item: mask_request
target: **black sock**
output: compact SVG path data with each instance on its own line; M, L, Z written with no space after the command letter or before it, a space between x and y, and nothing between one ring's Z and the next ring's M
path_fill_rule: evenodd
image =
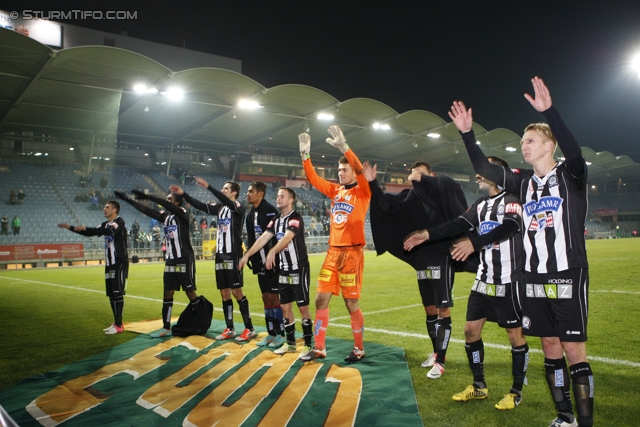
M434 351L435 353L437 346L437 322L438 318L437 315L427 315L426 320L426 325L429 337L430 337Z
M226 325L228 329L233 330L235 330L233 319L233 301L234 300L231 299L227 300L223 300L222 305L225 318Z
M438 319L437 338L437 344L436 349L437 353L436 362L444 366L446 354L447 349L451 334L451 317L447 317Z
M115 325L122 327L122 322L124 306L124 298L121 294L120 296L114 297L112 303L112 308L114 312L114 321Z
M573 393L576 404L578 419L578 424L582 427L591 427L593 424L593 413L594 391L593 373L588 362L582 362L570 366L570 372L572 383Z
M285 328L287 343L294 346L296 345L295 338L295 319L292 323L288 324L289 320L285 318Z
M239 308L243 319L244 324L246 329L252 330L254 329L252 323L250 315L249 306L248 300L247 299L245 295L243 298L238 301Z
M470 368L473 374L474 382L474 386L477 388L486 388L483 363L484 359L484 347L482 339L474 342L465 342L465 348Z
M569 424L574 421L570 391L570 377L564 357L560 359L549 359L545 358L544 362L545 366L547 383L558 412L558 417Z
M514 380L510 393L521 394L528 366L529 358L529 348L527 342L523 345L511 348L512 358L512 373Z
M313 323L311 319L302 319L302 325L303 335L305 346L311 347L312 343L313 331Z
M162 313L163 325L164 329L170 329L171 317L173 302L173 298L164 298L163 301Z

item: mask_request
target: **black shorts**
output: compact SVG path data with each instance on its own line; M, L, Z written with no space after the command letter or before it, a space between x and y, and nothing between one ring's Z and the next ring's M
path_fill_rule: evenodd
M217 289L234 289L243 287L243 274L242 270L238 270L238 266L239 256L232 254L215 254L215 265Z
M467 306L466 321L474 321L486 318L488 321L497 322L500 327L508 329L522 327L522 317L520 305L518 299L518 290L519 282L510 283L502 285L488 284L475 279L468 301Z
M550 337L559 337L562 342L587 342L588 298L588 291L589 281L588 270L578 268L556 273L537 274L525 272L524 285L521 298L523 315L523 334L527 336Z
M176 259L172 259L166 260L164 274L164 290L166 291L183 289L185 291L196 290L195 274L196 272L194 256Z
M125 296L126 292L129 265L128 260L116 260L115 264L105 267L105 272L106 294L109 297Z
M288 304L295 301L298 307L309 306L309 292L310 272L308 260L300 265L298 270L294 270L289 272L285 271L280 271L278 276L279 288L279 296L281 304Z
M257 274L258 282L262 294L278 294L279 290L278 275L276 271L272 270L265 270Z
M425 307L434 305L438 308L442 308L453 307L453 291L454 271L451 264L451 259L449 255L437 255L435 256L430 256L418 261L416 272L422 302Z

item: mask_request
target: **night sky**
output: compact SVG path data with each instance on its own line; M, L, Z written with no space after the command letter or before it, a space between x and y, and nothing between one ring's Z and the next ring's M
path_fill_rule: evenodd
M640 120L640 78L627 66L633 53L640 52L640 2L636 1L387 1L278 1L214 0L203 6L189 6L187 2L83 1L45 2L23 1L0 1L0 10L19 10L118 10L137 11L137 21L68 21L72 24L117 33L125 30L129 36L240 59L244 74L267 87L293 83L310 85L329 93L341 101L358 97L373 98L401 112L422 108L448 120L447 111L454 99L461 99L474 109L474 120L489 130L500 127L508 128L519 134L529 122L542 120L524 98L523 93L531 90L530 78L540 75L549 86L554 102L580 143L597 151L608 150L617 155L627 154L640 163L640 140L636 129Z

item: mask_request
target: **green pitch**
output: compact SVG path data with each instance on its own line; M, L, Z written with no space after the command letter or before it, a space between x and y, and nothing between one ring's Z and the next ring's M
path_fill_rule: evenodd
M489 399L459 404L450 397L472 382L462 342L466 300L473 275L457 274L454 292L453 337L447 356L446 372L439 380L429 380L420 365L431 348L426 332L424 310L421 306L414 273L410 267L390 256L377 257L367 252L363 294L361 305L365 318L365 341L405 348L424 425L455 426L502 426L545 425L556 415L544 377L543 359L538 339L530 338L531 358L521 406L512 411L500 412L492 407L509 389L511 382L511 363L506 334L494 324L487 324L483 336L486 347L485 368L489 391ZM100 331L112 321L107 298L104 294L103 266L0 272L0 312L2 316L2 350L0 354L0 390L4 390L33 375L54 370L77 360L90 357L134 338L136 334L128 332L114 336L106 336ZM640 393L640 339L634 332L640 308L640 239L589 241L587 245L590 265L590 308L588 353L595 376L595 423L624 426L637 425L637 397ZM131 264L124 321L132 321L160 317L162 290L162 264ZM200 261L197 265L198 293L206 295L215 305L214 318L222 321L219 295L215 287L212 261ZM340 297L332 300L328 335L352 341L349 316ZM255 276L245 273L245 292L249 298L254 324L263 326L262 304ZM312 283L324 257L311 256ZM179 313L187 300L184 293L176 294L175 312Z

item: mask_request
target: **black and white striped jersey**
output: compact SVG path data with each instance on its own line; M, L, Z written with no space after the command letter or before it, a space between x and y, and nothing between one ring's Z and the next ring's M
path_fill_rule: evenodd
M94 228L88 228L83 231L74 231L79 234L87 236L104 236L105 240L105 263L106 267L115 265L116 261L128 260L127 241L127 231L124 220L118 216L112 221L106 221Z
M245 211L240 202L230 199L218 190L210 186L207 188L223 203L204 203L193 198L185 192L183 195L184 199L197 209L217 216L217 221L216 254L235 254L242 255L242 230Z
M257 208L252 206L246 217L247 242L250 249L265 231L270 221L276 217L279 213L276 207L275 207L263 199ZM254 274L260 273L265 269L264 265L266 261L266 254L277 242L274 236L260 251L251 257L251 262Z
M178 214L167 211L162 212L165 237L166 251L165 260L176 259L195 255L191 244L189 234L189 218L185 208L179 208L182 214Z
M516 223L519 232L515 233L511 237L487 244L480 251L480 264L478 268L476 279L486 283L497 284L503 284L512 283L522 279L524 259L522 232L522 207L518 196L504 192L497 195L484 197L477 200L461 217L478 230L480 237L487 234L507 221L512 221Z
M279 215L270 222L266 231L275 235L278 241L283 238L287 230L291 231L296 235L288 244L278 255L278 262L279 270L287 272L297 270L308 261L308 257L305 239L304 221L301 215L293 209L291 212L284 216Z

